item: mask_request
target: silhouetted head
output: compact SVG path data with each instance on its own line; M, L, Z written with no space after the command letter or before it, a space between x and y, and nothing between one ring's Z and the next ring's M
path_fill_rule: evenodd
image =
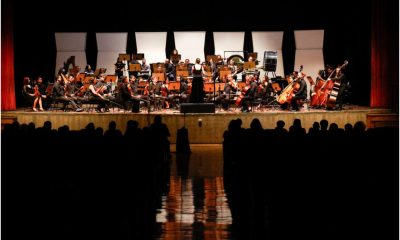
M285 124L286 123L282 120L278 120L280 121L277 121L277 127L280 128L284 128Z
M328 126L328 121L324 119L320 121L320 123L321 129L326 130L327 130Z
M162 115L156 115L154 118L154 123L157 124L161 124L162 121L161 116Z
M109 124L109 130L115 130L116 128L116 122L115 121L111 121Z
M263 130L260 120L258 118L254 118L256 119L253 119L250 125L250 128L254 130Z

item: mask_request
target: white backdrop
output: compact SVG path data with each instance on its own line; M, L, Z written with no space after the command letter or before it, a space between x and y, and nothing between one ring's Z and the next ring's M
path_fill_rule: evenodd
M62 33L56 32L55 34L57 54L56 56L56 60L55 75L57 75L59 69L63 67L64 61L65 63L70 56L75 56L75 65L79 66L82 69L84 69L87 63L86 55L85 51L86 41L86 33Z
M213 35L214 37L215 55L220 55L224 58L224 51L243 51L244 45L244 32L214 32ZM239 55L240 55L244 58L243 53L237 54L239 53L233 53ZM229 52L227 56L226 54L226 58L229 58L230 55Z
M300 65L304 65L303 72L310 76L315 80L320 69L324 69L323 44L324 34L324 30L302 30L300 31L294 31L295 37L296 48L295 61L295 69L297 70ZM308 81L307 81L308 88L310 85ZM308 92L308 98L309 96L309 90Z
M106 74L115 74L115 64L117 60L120 53L126 53L127 41L127 33L96 33L98 51L97 58L97 68L107 68Z
M194 63L196 58L200 58L202 62L204 57L205 36L205 32L174 32L174 36L176 49L177 49L179 54L181 54L181 60L188 59L189 59L191 63Z
M253 46L253 50L258 53L259 67L263 66L264 51L277 51L278 55L277 58L277 62L276 75L284 77L284 71L282 51L283 31L277 32L252 32Z
M135 35L136 36L137 50L138 53L144 53L145 58L147 62L147 64L159 62L164 62L166 58L166 54L165 52L166 48L166 44L167 32L136 32Z

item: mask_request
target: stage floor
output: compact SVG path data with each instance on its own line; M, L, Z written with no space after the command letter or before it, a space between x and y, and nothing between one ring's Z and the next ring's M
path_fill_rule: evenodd
M135 120L139 122L139 127L142 128L152 123L155 115L162 115L163 122L166 123L171 133L170 142L175 144L177 130L185 126L189 131L189 137L190 143L222 143L223 139L223 133L227 128L230 121L239 118L243 121L242 127L248 128L253 119L257 118L261 121L263 128L269 129L275 128L277 120L282 120L286 123L285 128L288 129L292 124L294 119L299 118L302 122L302 126L308 130L315 121L319 121L326 118L330 123L335 122L342 129L346 123L354 124L359 121L363 121L368 127L387 126L398 126L398 114L394 114L388 109L374 109L366 107L351 105L345 105L343 110L338 111L334 110L330 111L322 109L312 109L305 107L299 111L293 112L272 107L256 108L252 112L246 113L242 113L239 108L231 108L226 111L217 107L215 113L180 113L179 109L164 109L157 111L149 111L143 110L139 113L124 112L117 108L113 109L106 113L97 113L93 111L86 112L62 111L53 111L35 112L27 108L14 111L2 111L2 126L15 120L21 123L28 123L33 122L38 127L42 126L45 121L51 121L54 129L67 124L71 130L78 130L84 128L88 123L93 122L96 127L101 127L106 130L110 121L115 121L117 124L117 128L124 132L128 120Z

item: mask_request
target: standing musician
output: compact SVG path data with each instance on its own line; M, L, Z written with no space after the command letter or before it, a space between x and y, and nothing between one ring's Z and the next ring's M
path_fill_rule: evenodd
M175 79L175 67L171 64L169 59L165 59L164 65L165 67L165 72L166 76L169 80L174 81Z
M146 64L146 59L143 58L142 61L140 75L143 79L149 79L150 75L150 66Z
M336 104L338 105L337 109L340 110L342 110L343 100L343 95L344 91L346 88L348 83L347 80L346 76L344 74L341 69L341 68L340 64L335 70L335 73L334 73L332 78L330 79L334 82L339 82L340 84L339 90L338 93L336 100Z
M232 58L229 62L228 66L231 72L231 76L232 76L234 80L237 80L237 66L236 66L234 61Z
M116 63L115 64L115 74L119 77L117 78L121 78L123 75L123 73L125 69L125 64L121 61L122 60L118 58Z

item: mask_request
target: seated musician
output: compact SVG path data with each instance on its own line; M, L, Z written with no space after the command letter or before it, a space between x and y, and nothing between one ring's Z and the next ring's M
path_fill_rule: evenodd
M71 73L68 77L68 80L66 84L66 96L77 102L79 102L83 100L81 92L84 88L83 86L79 86L75 78Z
M236 91L237 93L238 88L237 84L232 75L228 75L227 78L227 80L224 87L223 94L220 95L217 100L218 101L222 104L223 109L226 110L229 108L230 101L236 96Z
M190 76L191 74L193 65L194 64L190 63L189 59L185 59L184 64L187 68L187 70L189 73Z
M58 76L58 77L52 89L52 94L53 98L64 103L63 109L65 111L68 104L71 104L73 108L76 112L80 112L84 110L80 108L72 98L68 97L65 90L66 90L66 86L64 85L67 83L63 83L61 76Z
M177 81L181 82L180 83L179 96L180 97L179 100L180 103L186 103L188 102L189 94L189 87L188 82L186 78L182 78L179 76L177 76Z
M247 75L245 80L246 84L245 88L241 90L242 100L241 99L242 108L242 112L250 112L250 109L251 101L253 101L257 89L257 85L256 83L251 80L253 80L253 76L249 75Z
M140 96L137 95L137 88L135 88L135 82L134 77L132 74L130 81L127 76L123 76L123 82L120 89L120 96L123 103L124 109L127 110L128 108L128 103L132 101L132 112L140 112L139 108L140 106Z
M92 68L91 69L91 65L88 64L85 68L84 73L88 75L94 74L94 72Z
M87 95L86 95L89 101L94 101L98 102L98 105L96 109L95 108L96 112L102 112L103 107L105 112L109 111L109 104L108 106L109 101L107 98L106 90L107 92L107 85L100 79L94 78L89 81L89 86L88 90Z
M297 90L296 87L294 87L293 96L291 100L292 111L300 111L298 102L299 100L303 100L307 98L307 85L304 79L304 77L298 77L297 80L297 84L298 82L299 86Z

